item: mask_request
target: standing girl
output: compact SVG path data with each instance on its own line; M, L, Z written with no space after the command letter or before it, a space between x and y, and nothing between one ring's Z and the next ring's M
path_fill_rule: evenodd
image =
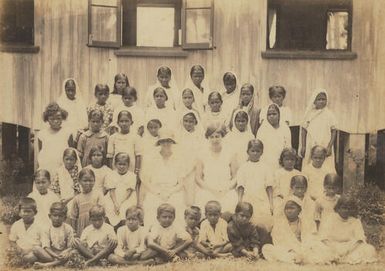
M181 125L179 132L178 141L178 147L181 153L188 154L184 158L185 163L191 166L191 174L186 177L184 184L184 189L186 204L187 206L191 206L195 201L195 194L196 190L195 179L195 171L196 163L198 156L197 146L202 146L204 142L203 141L203 129L199 121L197 114L193 111L187 111L182 114Z
M223 111L227 114L231 114L235 108L237 108L239 104L239 93L237 89L237 78L234 72L226 72L223 77L223 82L225 89L226 90L222 93L223 103Z
M287 147L291 147L291 134L289 128L286 124L281 124L280 117L280 113L279 106L275 104L268 105L268 107L261 111L261 115L268 121L263 121L259 129L257 134L257 138L263 142L264 146L265 154L263 158L270 166L273 170L278 169L279 165L279 158L281 153L283 149Z
M203 122L206 129L210 126L223 126L227 129L229 125L230 119L231 116L224 110L223 109L223 102L222 97L220 93L216 91L214 91L209 94L208 99L208 106L203 117Z
M265 227L269 232L272 226L273 202L273 177L271 172L267 165L263 162L260 159L263 153L263 143L259 140L253 139L248 142L247 148L248 160L240 166L236 178L237 182L238 202L250 202L254 208L254 213L252 219L253 222L259 224L264 227Z
M102 147L98 146L93 146L95 147L92 147L89 154L89 158L91 162L92 163L84 168L86 168L92 170L95 176L95 182L94 187L93 189L98 192L103 194L103 195L107 193L108 181L110 181L112 173L111 169L105 165L105 151Z
M288 196L290 193L290 182L292 177L301 174L299 171L294 168L297 160L297 154L294 148L286 148L282 150L279 160L280 168L274 172L274 197L277 197L281 199Z
M240 92L239 103L239 108L246 111L248 113L250 122L251 131L254 136L257 134L257 131L259 127L259 121L260 109L257 108L255 104L255 99L256 95L254 91L254 87L253 85L249 83L245 83L241 88Z
M95 205L100 205L104 206L104 202L103 195L99 192L93 189L95 182L95 176L92 170L87 168L85 168L80 171L79 176L79 181L81 188L82 192L74 197L73 202L73 206L72 211L70 215L71 220L71 224L77 236L81 236L82 230L90 224L89 219L89 210Z
M175 110L168 102L171 96L166 93L166 90L162 87L158 87L153 90L153 99L154 103L147 109L146 114L146 120L154 119L156 118L160 120L162 124L163 128L169 129L175 131L177 126L177 123Z
M323 195L324 189L323 184L324 178L327 174L336 172L333 168L328 168L324 163L326 156L327 152L326 148L321 146L317 145L311 149L311 163L305 164L303 169L303 173L308 177L309 183L309 192L312 198L315 200Z
M89 124L89 129L80 136L78 144L77 149L82 160L82 166L85 167L91 163L90 156L90 149L96 146L102 148L100 149L106 150L108 141L108 135L105 131L101 130L103 123L103 114L100 110L96 109L89 112L88 116Z
M155 152L156 148L156 142L158 141L159 137L159 131L162 127L162 124L159 119L152 119L147 122L146 132L145 130L142 140L142 147L143 157L146 157L150 155Z
M251 129L249 121L249 116L246 111L238 109L239 110L234 111L233 116L232 123L233 123L231 131L226 135L226 142L232 149L237 160L237 164L240 165L247 161L248 156L245 151L247 147L250 140L254 139L254 135L251 133Z
M108 100L109 96L109 90L110 92L108 85L104 84L96 84L94 94L96 99L96 103L94 104L89 105L88 109L87 107L87 112L88 116L93 110L100 110L103 114L103 119L101 129L104 130L109 126L112 121L113 113L113 109L111 105Z
M197 105L195 101L195 97L193 92L191 89L187 88L183 90L182 95L182 105L180 105L179 112L183 112L187 110L191 110L196 112L199 116L200 117L202 116L203 112Z
M139 173L141 165L142 154L140 140L139 136L133 130L132 133L130 128L133 123L132 116L130 112L124 110L119 113L117 117L117 122L120 129L120 132L114 134L109 138L108 145L107 153L108 165L112 168L114 163L113 162L113 157L119 152L124 152L128 154L132 162L129 168L131 172Z
M43 169L38 169L34 176L34 185L36 189L29 194L28 197L33 199L36 201L37 211L35 218L40 224L44 226L49 225L50 222L48 214L50 213L49 210L52 203L59 201L59 197L53 192L49 189L51 185L51 178L50 174L47 170Z
M58 103L50 103L46 108L43 114L43 121L49 123L49 127L41 130L37 135L38 141L39 153L37 158L39 167L48 170L53 177L55 172L62 162L62 154L65 149L73 145L73 138L71 134L71 130L66 128L62 127L62 121L67 119L68 114L66 111L59 107Z
M136 104L137 98L137 90L133 87L125 87L122 91L121 99L123 102L123 104L115 108L113 118L111 125L116 127L119 129L118 119L117 121L118 115L123 111L127 111L131 113L132 119L132 131L136 134L142 135L144 128L143 129L145 115L142 109Z
M328 95L326 90L316 90L312 95L305 113L301 133L302 133L301 138L301 156L304 157L304 164L310 163L310 153L313 146L319 145L327 149L326 153L327 157L324 163L328 168L335 169L333 149L336 138L336 130L337 122L334 114L328 109Z
M79 173L82 168L79 157L75 148L67 148L63 153L63 165L59 167L56 174L53 179L52 186L52 190L60 197L62 202L65 204L69 203L73 198L77 194L81 193L80 185L78 181ZM69 205L72 206L72 203Z
M286 124L289 126L293 124L292 121L292 115L291 111L289 107L283 105L284 100L286 96L286 91L284 87L282 86L271 86L269 89L269 97L272 103L273 103L279 106L280 114L280 119L282 124ZM261 116L261 120L260 118L261 124L265 117L266 116Z
M199 157L196 174L196 181L199 188L196 194L200 196L197 202L199 206L205 206L206 202L211 200L215 200L219 202L224 212L233 212L237 201L237 195L235 189L236 184L235 171L237 167L236 160L226 146L223 145L223 138L227 132L223 126L209 126L206 131L205 136L208 141L208 145L204 147Z
M114 110L121 105L122 105L122 97L123 89L130 86L128 78L124 73L119 73L115 75L114 80L114 85L113 90L110 96L110 101L111 105Z
M157 73L157 82L153 85L148 88L147 95L145 101L145 107L148 108L154 105L154 98L153 100L154 89L158 88L159 87L163 88L168 98L166 103L166 107L176 110L176 101L178 101L179 94L179 90L176 84L175 80L173 80L172 73L170 68L166 66L162 66L158 68Z
M190 73L190 77L186 85L185 89L190 89L195 100L196 109L200 112L204 112L204 110L207 104L207 101L209 90L208 86L206 86L204 80L205 76L205 72L203 67L200 65L195 65L191 67Z
M137 195L136 186L137 180L136 175L129 171L130 159L128 153L118 152L115 157L115 167L114 174L111 176L110 185L108 188L108 192L105 197L106 211L106 215L110 222L113 227L117 230L120 226L124 225L125 214L127 209L131 206L135 206L138 204L137 199Z
M67 127L72 130L72 134L75 141L80 134L79 130L83 130L87 128L88 125L87 120L87 113L86 106L82 97L80 93L77 93L78 87L76 80L72 78L69 78L64 81L63 86L63 92L59 98L58 98L57 102L60 107L68 112L68 116L64 124Z

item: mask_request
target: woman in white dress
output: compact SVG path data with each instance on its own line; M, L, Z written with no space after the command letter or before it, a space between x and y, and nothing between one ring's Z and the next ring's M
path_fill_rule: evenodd
M235 158L231 151L223 143L223 138L225 135L225 127L221 126L209 126L206 131L205 136L208 140L208 144L204 146L198 160L196 181L199 187L197 194L199 196L197 200L198 206L203 208L209 200L217 200L221 205L223 212L234 212L237 201L237 194L235 190L236 182L235 175L235 171L237 167Z

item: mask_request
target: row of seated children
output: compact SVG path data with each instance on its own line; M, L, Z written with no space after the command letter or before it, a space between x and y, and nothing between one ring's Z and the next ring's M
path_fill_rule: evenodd
M19 214L21 218L12 226L9 237L12 246L25 263L34 263L35 268L63 265L77 255L84 257L84 266L98 264L103 259L117 265L156 264L182 259L227 257L230 253L235 257L244 257L255 260L262 258L267 260L301 264L360 263L371 263L377 260L374 248L366 243L361 221L355 217L357 208L353 199L341 197L334 208L335 212L322 225L318 236L308 230L304 223L306 218L300 215L303 211L303 202L295 194L285 199L282 209L282 214L274 225L272 233L272 243L263 238L263 232L250 221L253 214L253 206L246 202L238 203L234 214L227 223L221 216L221 208L219 203L215 201L207 202L205 209L206 220L201 221L201 210L194 206L185 209L185 229L175 226L175 208L169 204L161 204L157 210L157 223L148 230L139 225L144 216L140 208L134 206L127 208L125 224L118 229L116 235L113 227L105 222L105 209L99 205L93 205L89 211L90 223L78 238L71 226L65 223L67 208L62 202L55 202L50 207L49 217L51 221L49 227L41 227L35 216L37 212L35 200L28 198L21 198L19 205Z
M206 219L201 222L201 211L199 207L192 206L185 210L185 229L175 226L175 208L169 204L161 204L157 210L157 218L158 222L149 229L142 226L143 214L142 210L136 206L132 206L127 209L125 215L125 224L119 227L116 234L113 227L105 222L105 209L100 205L95 205L90 208L89 213L90 222L79 237L71 226L66 223L67 207L62 202L54 202L50 207L49 215L50 223L47 227L41 225L36 218L37 210L35 201L30 198L22 198L19 203L19 214L21 219L14 223L11 228L9 237L12 249L16 250L24 263L34 264L35 268L42 268L63 265L80 254L84 259L84 266L100 263L100 259L107 259L110 263L122 265L143 264L157 264L181 259L225 257L231 255L238 257L247 257L251 259L258 259L261 255L261 249L264 242L257 227L249 222L253 212L251 204L244 202L237 205L235 212L228 223L221 218L221 205L215 201L208 202L205 209Z

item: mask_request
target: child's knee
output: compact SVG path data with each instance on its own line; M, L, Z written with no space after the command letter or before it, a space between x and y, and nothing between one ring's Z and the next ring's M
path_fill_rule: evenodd
M147 249L141 253L140 258L140 260L147 260L153 258L159 254L154 250L149 248Z

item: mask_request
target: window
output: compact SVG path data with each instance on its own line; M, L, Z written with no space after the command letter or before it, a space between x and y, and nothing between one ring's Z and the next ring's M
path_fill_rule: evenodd
M34 0L1 0L0 5L0 41L1 45L34 45Z
M123 48L167 48L194 49L208 49L213 47L213 0L89 0L89 46Z
M352 0L347 0L268 0L267 33L267 50L292 50L315 51L351 51L352 27Z

